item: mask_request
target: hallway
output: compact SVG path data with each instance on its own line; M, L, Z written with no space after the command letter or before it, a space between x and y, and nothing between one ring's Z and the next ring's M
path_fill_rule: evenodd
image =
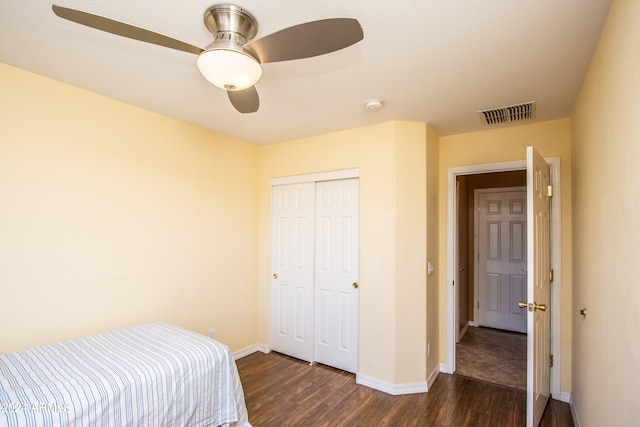
M477 379L526 391L526 334L481 327L470 327L456 346L456 375Z

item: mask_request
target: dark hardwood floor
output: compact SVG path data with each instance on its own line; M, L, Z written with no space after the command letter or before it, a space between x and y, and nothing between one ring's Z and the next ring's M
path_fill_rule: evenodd
M322 365L310 366L305 362L273 352L268 354L257 352L236 361L242 382L250 421L254 427L291 426L376 426L474 426L524 426L526 413L525 392L463 377L441 373L428 393L393 396L355 383L355 375ZM567 404L551 400L539 425L548 427L573 426L570 410Z

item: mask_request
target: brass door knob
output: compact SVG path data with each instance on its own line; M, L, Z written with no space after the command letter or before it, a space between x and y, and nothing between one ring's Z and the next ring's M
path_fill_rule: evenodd
M533 304L529 304L523 301L519 301L518 303L518 307L523 308L528 308L528 310L532 312L538 310L542 311L546 311L548 305L544 304L539 304L535 302Z
M353 286L354 289L358 289L359 286L358 283L354 282L352 286Z
M533 306L535 312L535 310L546 311L547 307L547 305L545 304L539 304L534 302Z
M278 277L276 273L274 273L273 276L274 279L278 279L276 278Z

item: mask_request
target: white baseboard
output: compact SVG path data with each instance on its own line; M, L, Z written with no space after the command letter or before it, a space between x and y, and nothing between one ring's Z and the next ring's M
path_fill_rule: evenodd
M437 365L429 376L427 380L427 390L429 390L432 386L440 372L440 370L439 365Z
M564 403L571 403L571 394L567 392L562 392L561 390L558 401L559 400Z
M568 401L570 407L573 421L575 427L581 427L581 424L572 398L570 398L569 403Z
M450 374L454 374L453 370L449 369L449 368L446 363L440 363L439 368L439 372Z
M233 353L234 361L247 356L258 351L264 353L268 353L272 350L267 345L262 344L258 344L239 350Z
M427 382L396 384L389 383L373 378L364 376L360 374L356 374L356 383L371 388L393 395L401 395L427 392L428 389Z

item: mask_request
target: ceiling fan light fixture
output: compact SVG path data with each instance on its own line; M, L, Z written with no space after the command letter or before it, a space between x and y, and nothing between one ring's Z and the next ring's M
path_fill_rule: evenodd
M246 9L230 4L218 4L206 9L204 16L204 25L214 36L214 40L204 49L143 28L110 18L52 4L53 13L61 18L118 36L198 55L197 66L205 78L214 85L225 90L232 105L239 113L252 113L258 110L260 102L257 90L254 86L262 76L261 63L278 62L308 58L333 52L352 45L362 40L364 36L361 26L357 20L352 18L332 18L308 22L283 29L254 41L251 40L257 33L258 27L256 19Z
M200 71L206 79L214 85L223 89L233 91L243 90L253 86L260 78L262 74L262 70L259 62L254 58L248 54L238 50L232 49L224 49L217 48L206 50L200 54L197 60L197 64Z

